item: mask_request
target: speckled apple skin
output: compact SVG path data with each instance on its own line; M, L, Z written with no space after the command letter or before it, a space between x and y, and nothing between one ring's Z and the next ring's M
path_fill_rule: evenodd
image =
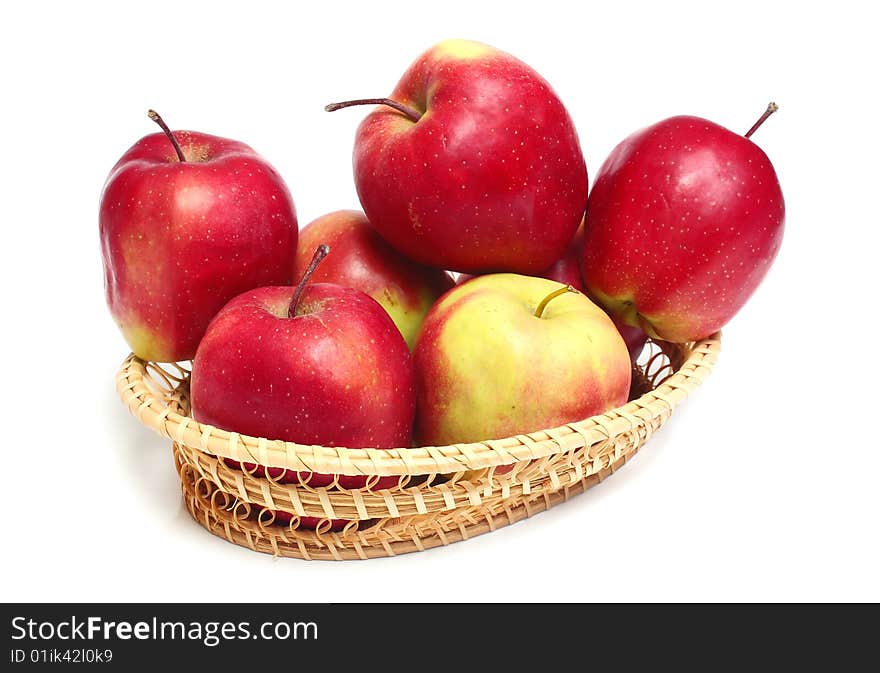
M377 301L394 321L410 348L414 346L417 333L428 310L438 297L455 284L452 278L446 271L417 264L402 255L389 245L370 224L362 212L342 209L317 218L300 231L300 241L293 269L293 279L299 279L304 274L317 247L322 244L330 245L331 252L317 268L311 278L311 282L331 282L361 290Z
M580 268L583 255L583 227L581 226L561 257L556 262L546 269L534 275L556 281L563 284L572 286L579 291L588 294L582 278ZM647 340L647 336L642 329L628 325L613 315L609 314L615 326L623 338L630 354L631 361L635 362L642 351ZM468 274L463 274L458 277L458 284L465 282L475 276Z
M490 274L474 278L446 293L427 315L414 352L418 394L416 438L419 445L442 445L499 438L549 428L587 418L627 402L632 367L626 346L607 314L582 293L567 293L549 301L541 318L533 315L542 299L561 286L556 281L514 274Z
M414 370L410 351L390 317L374 300L358 290L320 282L304 288L296 317L286 317L294 289L290 287L267 287L247 292L230 301L211 323L197 351L191 374L192 414L197 421L242 434L324 446L391 448L410 446L415 408ZM311 486L327 486L333 482L333 475L288 472L279 468L269 468L270 477L283 482L307 481ZM367 477L341 475L337 483L343 488L360 488L367 484ZM398 484L398 477L390 476L371 480L372 488L388 488ZM263 468L245 463L244 468L263 476ZM305 518L300 525L313 528L318 519ZM239 467L234 460L226 463Z
M784 201L777 176L766 154L750 140L705 119L679 115L632 134L612 151L598 174L588 202L582 272L588 291L625 323L643 328L649 335L673 342L687 342L707 337L724 326L748 300L766 274L779 250L784 230Z
M191 131L173 132L188 160L181 163L164 133L147 135L130 148L111 171L102 193L99 219L107 301L112 315L135 354L144 359L163 362L191 360L210 321L226 302L243 291L266 285L289 284L298 231L294 202L281 176L249 146L233 140Z
M390 97L423 113L418 123L387 106L379 106L364 119L357 131L353 161L357 192L368 219L388 242L408 257L422 264L469 273L497 271L535 272L545 268L560 256L581 220L587 200L588 176L575 128L563 104L547 82L530 67L505 52L477 43L455 40L440 43L420 56L407 70Z

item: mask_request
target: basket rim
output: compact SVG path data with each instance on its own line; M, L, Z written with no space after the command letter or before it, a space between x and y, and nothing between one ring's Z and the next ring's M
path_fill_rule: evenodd
M385 449L308 445L241 434L201 423L174 410L167 400L160 399L143 381L150 363L131 353L123 362L116 378L117 392L130 411L140 422L168 439L218 457L305 472L336 473L350 475L387 475L445 473L485 468L536 459L609 440L620 434L631 432L659 416L667 415L694 389L700 385L717 360L721 345L721 331L691 344L672 344L686 353L682 365L654 389L627 403L602 414L553 428L496 439L451 445Z

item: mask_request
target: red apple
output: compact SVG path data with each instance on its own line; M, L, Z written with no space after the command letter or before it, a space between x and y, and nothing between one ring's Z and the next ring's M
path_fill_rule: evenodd
M440 295L455 284L447 272L417 264L400 254L381 238L362 213L357 211L344 210L327 214L314 220L300 232L300 245L296 256L293 274L295 278L301 277L309 264L314 249L321 243L327 243L333 251L311 277L313 282L331 282L361 290L373 298L386 310L397 326L410 348L414 346L416 335L428 310Z
M580 267L583 254L583 226L581 226L561 257L552 265L541 272L532 275L549 279L572 287L585 294L589 294L583 282ZM626 344L632 362L635 362L643 349L648 337L639 327L629 326L613 315L609 314L615 326ZM467 274L461 274L457 279L458 285L475 276Z
M290 283L297 238L297 220L291 195L280 175L255 151L241 142L192 131L169 132L162 122L167 132L148 135L137 142L121 157L107 179L100 203L100 235L105 275L106 298L112 314L133 352L143 359L164 362L191 359L210 320L232 297L257 286Z
M614 149L600 170L589 199L585 223L585 239L582 271L587 290L620 320L666 341L687 342L707 337L725 325L747 301L766 274L780 247L784 225L784 201L777 176L766 154L748 138L775 108L773 103L745 137L704 119L687 116L672 117L632 134Z
M243 434L325 446L389 448L410 446L415 407L414 375L411 354L389 315L374 300L358 290L327 283L306 284L307 277L296 287L267 287L249 291L233 299L216 316L205 333L193 363L191 385L193 417L200 422ZM327 486L334 481L333 475L294 473L271 467L269 476L284 482L306 481L313 486ZM343 488L361 488L367 484L367 476L338 476L338 485ZM390 488L399 482L394 476L370 480L373 488ZM314 528L319 519L307 517L299 525ZM262 468L249 463L242 466L262 476ZM345 521L333 521L334 529L345 525Z
M428 313L414 352L418 392L417 439L420 444L443 445L492 439L554 427L599 414L627 402L632 367L625 344L606 313L584 295L549 279L506 273L479 276L447 292Z
M403 76L389 99L367 99L329 105L328 110L364 103L384 103L365 118L357 132L354 153L354 173L358 195L369 221L390 244L412 260L426 265L472 273L503 270L529 273L543 270L561 255L581 220L587 199L587 171L574 125L563 104L547 82L529 66L510 55L486 45L462 40L450 40L437 45L420 56Z

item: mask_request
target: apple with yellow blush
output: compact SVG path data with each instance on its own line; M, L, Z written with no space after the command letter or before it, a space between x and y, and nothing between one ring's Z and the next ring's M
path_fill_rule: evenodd
M107 302L113 317L132 351L143 360L170 362L192 359L210 321L231 298L260 286L290 284L298 231L294 202L281 176L266 160L242 142L194 131L171 131L158 114L150 110L150 116L164 131L143 137L122 156L111 171L101 195L99 223Z
M631 363L627 347L608 315L585 295L550 279L504 273L479 276L447 292L427 314L414 351L417 395L416 440L420 445L442 445L489 440L558 426L599 414L626 403L631 380Z

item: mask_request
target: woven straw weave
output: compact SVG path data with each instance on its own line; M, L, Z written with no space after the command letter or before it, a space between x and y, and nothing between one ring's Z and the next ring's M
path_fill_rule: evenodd
M598 483L625 463L669 417L675 407L699 384L715 362L720 348L720 333L692 345L650 341L633 371L632 401L605 414L560 427L507 438L476 443L386 450L313 446L246 436L197 423L189 415L189 371L185 366L148 363L130 354L117 375L117 389L124 403L139 420L171 441L188 511L207 530L230 541L265 553L308 559L363 559L421 550L473 537L540 512ZM283 483L227 466L223 458L294 470L300 473L300 483ZM310 472L374 476L362 489L308 486ZM399 483L391 489L372 490L376 478L396 474ZM289 524L274 523L273 509L295 514ZM315 530L298 527L300 516L322 519ZM331 520L348 520L343 530L331 530Z

